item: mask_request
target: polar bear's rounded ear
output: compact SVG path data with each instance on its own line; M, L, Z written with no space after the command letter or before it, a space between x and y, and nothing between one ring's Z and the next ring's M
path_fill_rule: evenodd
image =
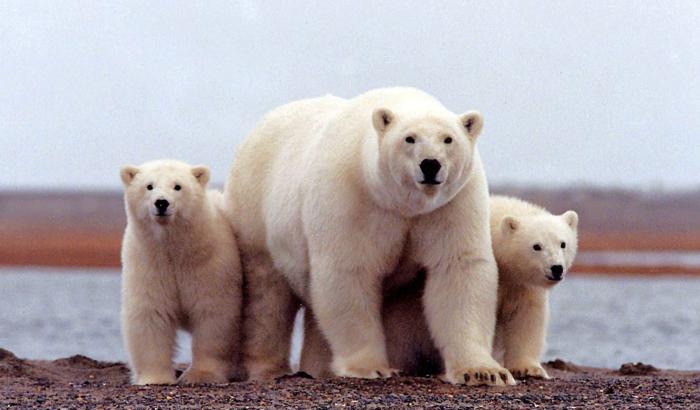
M201 165L199 166L195 166L190 169L193 175L197 180L202 187L206 187L209 181L210 177L210 169L206 166Z
M126 165L121 168L120 172L120 176L124 186L129 186L139 171L138 167L131 165Z
M475 111L469 111L460 116L460 122L468 136L473 142L480 135L483 125L483 117L479 112Z
M519 227L519 222L515 217L511 216L506 216L502 219L501 224L501 228L504 233L511 233L516 231Z
M571 210L570 210L568 211L567 211L563 214L561 216L566 223L573 229L576 230L578 225L578 221L579 221L578 215L575 211Z
M385 108L379 108L374 110L372 115L373 125L375 129L379 136L383 135L395 121L395 116L389 109Z

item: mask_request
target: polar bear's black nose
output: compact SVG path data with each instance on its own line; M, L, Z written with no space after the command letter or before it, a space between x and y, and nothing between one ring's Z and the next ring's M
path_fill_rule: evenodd
M562 277L563 271L563 266L561 265L553 265L552 267L551 265L551 270L552 274L555 279L559 279Z
M167 200L163 199L160 199L156 200L154 205L161 214L166 212L168 207L169 207L169 203Z
M420 168L424 175L425 182L431 182L435 181L435 179L441 167L441 165L439 161L435 159L424 159L420 164Z

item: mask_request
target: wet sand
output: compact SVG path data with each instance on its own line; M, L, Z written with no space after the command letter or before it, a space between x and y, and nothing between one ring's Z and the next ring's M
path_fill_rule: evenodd
M595 406L606 408L698 408L700 404L700 372L685 372L656 369L650 365L628 364L616 370L581 367L558 360L545 364L553 380L528 380L509 388L467 387L446 384L433 377L401 377L377 381L346 379L315 380L303 375L292 376L268 383L236 382L224 385L198 386L157 386L139 387L130 385L128 370L123 363L100 362L83 356L78 356L52 361L23 360L15 357L11 352L0 349L0 405L4 407L35 408L147 408L224 408L237 407L260 408L325 408L336 407L359 408L446 408L469 407L500 408L591 408Z

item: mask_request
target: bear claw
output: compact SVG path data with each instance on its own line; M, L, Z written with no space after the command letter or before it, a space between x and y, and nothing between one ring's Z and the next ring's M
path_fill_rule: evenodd
M551 379L546 370L539 365L530 365L532 366L527 366L512 368L510 370L512 375L516 378L521 379L530 378Z
M340 372L336 372L336 375L342 377L360 378L369 379L380 379L393 377L399 374L399 370L390 368L375 370L368 370L356 368L346 369Z
M516 381L515 380L508 370L497 367L481 367L483 368L466 369L456 372L451 372L442 376L440 378L444 381L455 384L466 384L472 386L480 385L497 386L515 385ZM455 376L450 376L450 374Z

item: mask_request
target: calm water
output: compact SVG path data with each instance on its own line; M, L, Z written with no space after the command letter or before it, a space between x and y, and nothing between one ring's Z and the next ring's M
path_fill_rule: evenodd
M627 251L586 251L577 253L576 262L582 264L606 265L611 266L680 266L690 268L700 267L700 252L672 251L651 252Z
M594 277L571 277L552 292L552 314L546 359L558 357L580 364L617 368L622 362L641 361L665 368L700 369L700 282L699 278L613 278ZM3 303L0 313L0 345L22 357L51 359L79 353L103 360L125 360L125 354L121 343L119 323L119 301L120 278L115 270L25 270L0 268L0 299ZM182 350L178 359L188 361L189 339L181 337Z

